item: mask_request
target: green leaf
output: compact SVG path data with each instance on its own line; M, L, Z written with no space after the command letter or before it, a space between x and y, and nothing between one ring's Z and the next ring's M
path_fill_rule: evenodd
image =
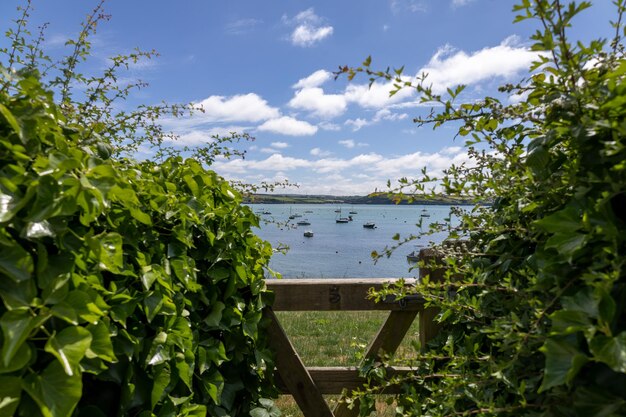
M121 273L123 266L123 251L122 247L123 239L121 235L117 233L106 233L94 237L94 239L97 243L92 246L95 250L99 267L101 269L110 271L116 273Z
M4 274L9 278L16 282L24 281L30 279L31 275L34 270L34 263L30 254L17 243L6 239L0 236L0 274Z
M165 391L167 387L170 383L171 377L171 373L170 369L169 364L166 363L157 367L154 372L153 384L151 394L151 405L153 410L165 395Z
M0 112L11 127L18 135L21 139L22 137L22 131L17 121L14 116L8 108L1 103L0 104Z
M560 254L565 255L571 257L578 250L582 248L585 244L587 239L587 235L582 234L570 233L558 233L549 238L546 242L545 247L548 248L553 248L557 250Z
M109 328L104 321L100 321L96 324L91 324L86 328L91 334L92 338L91 343L85 354L88 358L93 358L97 357L108 362L117 362L117 359L114 353L113 345L111 340Z
M0 363L0 374L13 372L17 370L21 369L28 364L32 357L33 350L28 343L23 343L20 347L9 364L6 366L2 363Z
M52 335L48 340L45 346L45 351L51 353L58 359L67 375L71 376L75 374L80 374L79 368L79 364L90 345L92 340L92 335L88 330L82 327L72 326L62 330L58 333Z
M612 337L601 335L595 337L590 344L590 349L596 360L606 364L616 372L626 373L626 330L614 337Z
M41 324L47 320L48 316L33 316L29 310L12 310L4 313L0 320L0 326L2 330L4 338L4 342L2 348L2 361L4 366L9 366L14 357L34 329L38 328Z
M582 331L588 339L586 340L591 340L591 339L595 333L595 327L586 313L581 311L559 310L552 314L550 317L552 321L552 333L555 334L566 335Z
M250 411L250 417L271 417L269 412L264 408L258 407L256 407Z
M561 385L570 382L576 375L582 366L588 362L588 358L579 350L576 344L576 338L567 336L569 337L552 338L548 338L540 350L546 356L546 361L543 380L539 392L545 391L555 386Z
M80 374L70 376L64 371L62 367L57 361L53 361L39 374L32 373L26 377L22 384L23 388L28 394L38 405L44 417L70 417L82 395L82 380Z
M211 327L219 327L220 322L222 318L222 313L225 308L225 304L218 300L213 306L211 312L204 320L207 325Z
M219 405L221 393L224 386L224 377L216 370L209 374L205 374L201 379L202 385L206 392L215 403Z
M564 310L576 311L584 313L590 317L594 318L598 318L599 312L599 305L602 297L596 295L591 287L584 287L572 296L564 296L561 300Z
M617 397L601 389L593 387L580 387L575 391L573 404L578 416L593 417L605 417L614 416L614 413L620 409L626 402L623 398Z
M7 222L12 218L19 209L20 205L18 203L16 196L2 193L0 189L0 223Z
M32 306L36 299L37 295L37 289L33 280L29 280L17 282L7 279L0 279L0 295L5 306L10 310L23 308Z
M557 233L567 231L571 232L578 230L582 227L582 218L578 211L572 207L566 207L566 208L556 212L539 220L535 221L535 225L547 232L552 233Z
M21 384L21 378L10 376L0 376L0 417L13 417L20 401L20 397L22 389Z

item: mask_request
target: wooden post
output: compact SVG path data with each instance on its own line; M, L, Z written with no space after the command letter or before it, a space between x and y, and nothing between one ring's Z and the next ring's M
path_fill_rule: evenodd
M420 264L424 263L424 267L420 267L419 274L420 280L429 277L430 282L442 282L446 268L436 266L442 264L443 255L432 248L420 249L419 258ZM426 345L439 331L440 325L433 320L439 312L439 309L435 307L428 307L419 313L419 338L422 351L426 350Z

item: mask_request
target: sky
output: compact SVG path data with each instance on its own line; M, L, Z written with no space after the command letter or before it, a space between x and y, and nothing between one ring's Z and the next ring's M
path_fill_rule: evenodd
M158 51L159 57L132 66L125 76L147 82L149 86L134 93L123 106L172 102L201 104L206 112L190 118L164 120L164 126L179 135L179 143L172 146L202 144L216 134L247 133L256 139L242 147L247 151L245 159L217 160L211 168L226 178L253 184L286 180L299 185L276 192L304 194L362 195L386 189L386 183L402 177L416 178L425 166L432 174L468 159L461 138L455 138L456 126L445 126L434 131L430 126L417 126L412 119L426 114L430 109L419 103L414 91L406 89L389 98L390 85L379 81L370 87L365 77L335 79L334 73L341 65L358 66L370 55L374 69L403 67L408 78L426 72L435 93L460 84L468 85L461 99L471 102L487 95L496 95L498 85L521 80L536 55L529 48L537 22L512 23L515 16L511 9L516 2L505 0L240 0L222 1L200 0L107 0L104 7L111 20L102 23L93 39L93 56L85 71L103 71L110 56L138 49ZM45 47L54 56L68 50L64 43L80 31L80 24L97 2L86 0L33 0L32 27L48 22ZM593 8L578 17L570 31L572 38L584 40L612 36L609 21L615 14L610 0L596 0ZM17 17L16 7L23 1L5 0L0 1L0 27L4 33ZM505 103L517 98L501 97Z

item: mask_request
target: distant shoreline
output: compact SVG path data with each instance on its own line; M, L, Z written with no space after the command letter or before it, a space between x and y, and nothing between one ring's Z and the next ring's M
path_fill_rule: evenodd
M409 205L456 205L475 204L470 198L464 199L456 197L446 196L431 197L427 198L419 197L413 197L413 201L408 202L408 196L396 197L387 195L353 196L313 195L283 194L253 194L244 197L244 203L251 204L340 204L361 205L370 204Z

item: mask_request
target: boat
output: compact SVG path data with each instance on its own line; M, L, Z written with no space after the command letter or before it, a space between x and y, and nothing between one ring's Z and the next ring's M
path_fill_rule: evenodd
M336 223L347 223L351 220L349 218L341 217L343 218L338 218L336 219Z
M422 215L421 213L421 217L430 217L430 214L423 213Z
M349 214L359 214L355 211L350 211Z
M263 211L262 214L268 215L269 214L273 214L269 211Z
M419 260L419 251L413 251L407 255L407 261L412 262L418 262Z
M305 213L313 213L313 211L311 210L306 210Z
M363 227L369 229L375 229L376 227L375 223L372 222L368 222L363 224Z
M335 213L341 213L341 209L336 209L338 210L334 210Z
M303 235L305 236L303 237L313 237L314 235L313 231L309 230L308 230L306 231L305 231Z
M295 219L297 217L294 215L290 215L289 218L291 220Z
M303 219L305 220L298 221L297 224L297 225L302 226L312 225L311 224L307 219Z

